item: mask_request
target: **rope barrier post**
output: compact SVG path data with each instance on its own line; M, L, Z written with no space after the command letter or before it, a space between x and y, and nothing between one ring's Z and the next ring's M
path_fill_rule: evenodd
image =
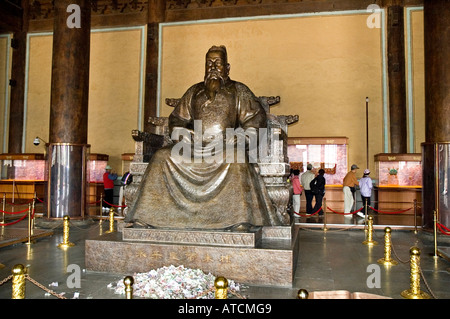
M26 273L26 269L22 264L18 264L13 267L12 272L12 299L25 299L25 292L26 284L25 286Z
M31 232L32 236L34 234L35 222L35 203L37 196L35 191L34 193L34 197L32 201L32 215L33 215L31 227Z
M367 198L363 199L365 200L365 205L364 203L365 209L365 213L364 228L365 232L367 229L367 223L368 223L367 221L368 213Z
M370 216L368 218L368 229L366 239L367 240L363 241L363 244L371 246L372 245L378 245L378 243L377 242L373 240L373 218L374 217Z
M297 293L297 299L299 299L303 300L308 299L309 295L308 291L304 289L299 289Z
M324 219L324 225L323 229L325 233L328 229L327 227L327 223L326 206L326 198L324 198L323 200L322 211L323 209Z
M3 199L3 203L2 208L3 206L2 219L2 233L4 229L5 219L5 211L6 199L6 195L4 192Z
M70 217L67 215L66 214L63 218L63 242L59 244L58 245L57 247L62 249L66 249L76 245L73 243L69 242L69 223Z
M433 211L433 215L434 225L433 224L434 232L434 253L433 258L437 259L438 258L439 258L437 251L437 214L436 210Z
M28 204L28 240L26 244L29 245L31 245L31 206L32 205Z
M392 243L391 238L391 228L386 226L385 230L385 234L384 239L385 239L384 252L384 258L379 259L377 263L382 264L386 266L396 265L399 263L398 262L392 259L391 256L392 247L391 244Z
M126 299L133 299L133 288L134 280L132 276L128 276L124 278L125 291Z
M414 199L414 227L414 233L416 234L418 233L417 228L417 199Z
M102 224L103 214L103 194L100 194L100 219L99 224Z
M110 208L109 217L109 230L104 233L110 233L114 232L114 208L112 207Z
M401 296L407 299L431 299L430 295L420 290L420 249L416 247L412 247L410 250L410 289L401 292Z
M215 280L214 284L215 288L215 299L227 299L228 287L228 281L226 278L222 277L217 277Z

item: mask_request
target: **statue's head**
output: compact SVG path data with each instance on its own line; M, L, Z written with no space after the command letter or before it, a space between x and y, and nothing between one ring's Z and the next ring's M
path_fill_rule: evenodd
M208 51L206 55L205 72L204 83L210 100L214 100L216 95L220 88L224 85L228 78L230 67L227 60L227 54L225 46L212 46Z
M230 65L228 64L226 47L222 45L220 46L212 46L208 51L206 55L205 72L205 79L209 77L222 79L224 81L228 79L230 67Z

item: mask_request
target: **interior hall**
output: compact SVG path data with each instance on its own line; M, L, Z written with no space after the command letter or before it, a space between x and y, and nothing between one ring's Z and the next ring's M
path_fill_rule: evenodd
M450 1L446 0L39 0L4 0L0 2L0 193L2 198L0 252L0 299L70 299L175 298L218 297L218 278L227 278L229 299L292 299L295 306L303 299L446 299L450 297L450 203L448 197L450 175ZM226 46L230 80L246 83L266 113L270 131L281 138L268 144L281 152L277 173L260 163L256 171L274 205L283 205L289 224L239 232L219 232L227 244L207 241L210 230L152 229L153 233L129 232L129 215L141 193L153 156L170 144L171 116L189 88L205 79L205 55L212 46ZM310 185L301 185L301 195L293 193L293 179L303 180L310 171L325 178L324 196L311 195ZM199 273L210 281L193 292L174 287L185 287L185 276L192 282ZM25 273L27 292L14 292L15 272ZM346 178L352 170L358 182L347 201ZM362 178L370 177L370 195L362 189ZM167 188L157 185L162 204L167 195ZM241 203L224 203L223 215ZM135 280L129 289L127 293L124 277ZM157 276L148 292L147 276ZM104 177L115 175L107 185Z

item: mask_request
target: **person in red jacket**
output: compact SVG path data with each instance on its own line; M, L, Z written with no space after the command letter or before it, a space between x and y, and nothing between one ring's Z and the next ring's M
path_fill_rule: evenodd
M103 175L104 190L105 194L103 204L103 209L105 210L109 210L109 209L113 203L113 200L114 182L117 178L117 174L116 173L112 171L112 167L108 164L105 169L105 173Z

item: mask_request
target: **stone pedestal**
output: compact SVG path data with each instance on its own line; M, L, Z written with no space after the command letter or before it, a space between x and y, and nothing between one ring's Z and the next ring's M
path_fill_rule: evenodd
M183 266L209 272L216 276L223 276L241 283L260 285L292 287L298 254L298 229L293 226L260 227L248 232L210 231L176 230L146 229L124 227L122 233L118 232L106 234L96 239L86 240L85 254L86 270L93 271L132 274L138 272L145 272L165 266Z

